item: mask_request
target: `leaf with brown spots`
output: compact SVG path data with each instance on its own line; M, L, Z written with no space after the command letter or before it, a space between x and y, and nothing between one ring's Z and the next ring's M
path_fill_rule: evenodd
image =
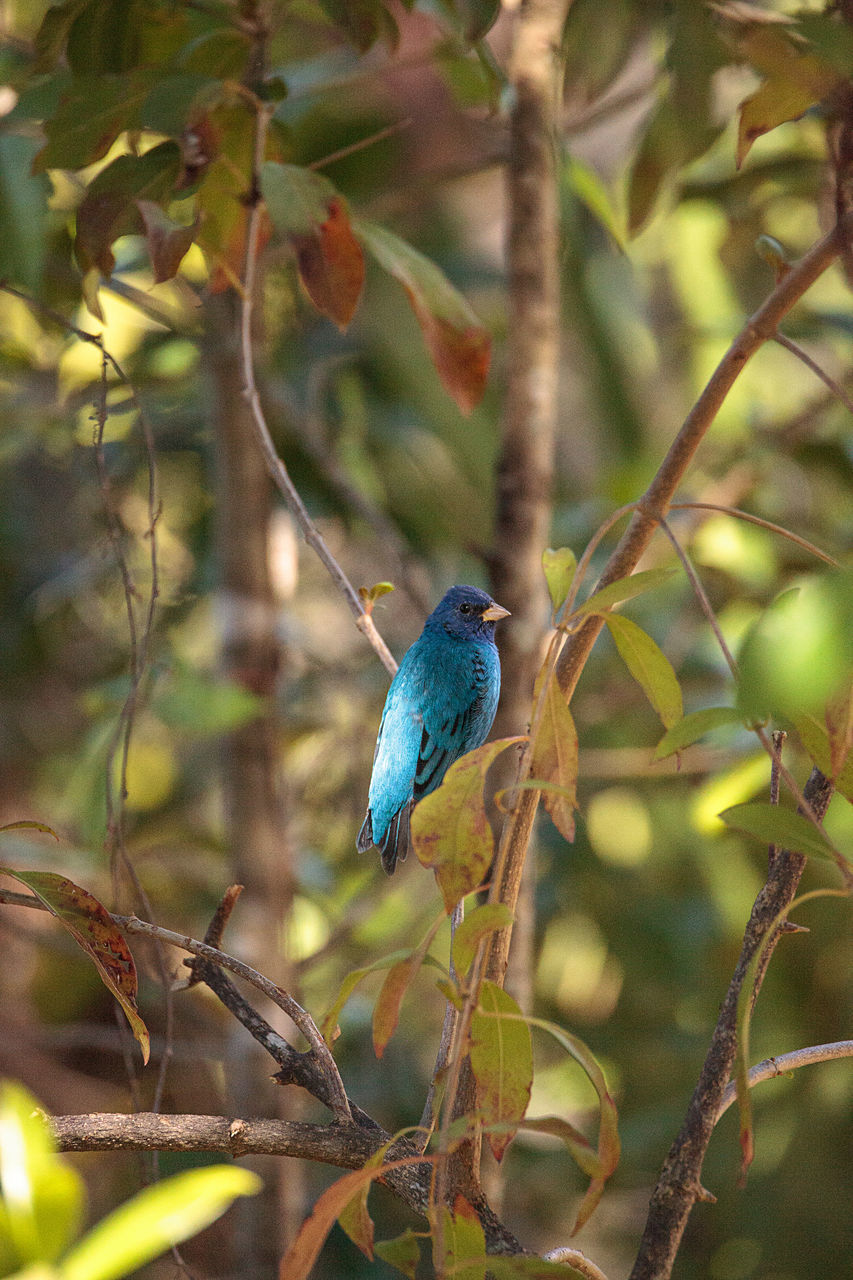
M138 1013L136 1002L137 978L135 965L125 939L102 904L90 893L65 877L50 872L20 871L0 866L0 872L14 878L28 887L69 932L95 965L101 979L123 1008L147 1064L149 1054L149 1033Z

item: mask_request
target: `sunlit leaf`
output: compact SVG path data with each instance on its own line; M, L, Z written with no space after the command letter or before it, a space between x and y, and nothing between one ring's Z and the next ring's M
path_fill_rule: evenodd
M830 751L830 777L836 777L841 774L853 748L853 685L850 685L828 701L825 712L825 720L827 728Z
M508 927L512 924L513 916L507 905L502 903L483 903L468 914L456 929L453 941L453 959L458 974L464 976L472 963L481 940L494 932Z
M367 1199L371 1184L367 1181L340 1211L337 1218L339 1226L367 1258L372 1261L374 1254L374 1224L367 1207Z
M55 831L48 825L32 820L21 820L5 824L0 827L0 832L19 830L35 830L52 835L57 841L59 838Z
M773 845L809 856L831 859L835 857L832 845L806 817L789 809L763 802L753 802L730 807L718 815L728 826L752 836L768 844Z
M512 1136L512 1131L524 1116L529 1100L533 1077L532 1044L529 1027L522 1017L517 1004L508 993L491 981L484 980L481 986L478 1007L472 1016L470 1060L476 1083L477 1106L485 1125L495 1124L509 1127L509 1132L486 1133L495 1158L500 1160Z
M115 263L111 245L119 236L143 232L143 217L136 201L155 202L168 198L172 192L181 167L180 150L176 143L167 140L142 155L121 155L105 167L91 182L77 211L75 255L83 272L96 265L103 276L110 276Z
M448 915L463 897L481 884L491 863L494 841L486 813L483 792L486 773L498 754L524 739L513 737L490 742L467 754L450 766L440 786L421 800L414 808L411 820L411 832L414 849L422 865L434 869Z
M213 1222L239 1197L257 1194L262 1188L261 1180L249 1170L232 1165L220 1165L183 1172L146 1188L101 1221L65 1256L59 1269L60 1280L116 1280L136 1270Z
M52 1262L62 1254L77 1234L83 1217L86 1192L79 1174L56 1154L56 1143L35 1098L21 1085L13 1081L2 1081L0 1086L0 1262L6 1275L27 1264Z
M668 659L653 639L631 619L621 615L607 613L605 621L620 654L632 675L641 687L666 728L671 728L682 719L683 709L681 689L674 671Z
M815 53L795 44L784 29L774 25L754 24L738 38L738 49L756 69L767 77L762 85L742 103L740 109L736 163L739 168L756 139L781 124L799 118L812 106L823 99L841 84L843 77L838 70Z
M665 583L676 573L677 569L673 567L641 571L630 576L616 581L597 591L581 605L575 608L571 615L572 622L594 613L601 613L617 605L649 591Z
M554 785L542 789L545 806L554 824L566 840L572 842L575 833L574 812L576 808L576 789L578 770L578 737L570 710L553 675L548 679L543 698L541 692L542 682L546 677L548 668L543 668L539 673L534 691L534 707L538 706L541 698L541 709L534 723L530 768L535 778Z
M743 716L733 707L707 707L688 714L675 722L662 737L655 750L654 759L660 760L689 746L714 729L725 726L743 723Z
M576 558L571 548L563 547L558 549L548 548L543 552L542 562L554 612L558 611L564 602L569 592L577 565Z
M466 301L434 263L397 236L378 224L359 218L353 222L355 232L382 267L398 280L405 290L420 326L434 365L446 389L464 413L472 412L482 397L490 361L491 341L489 334L480 324Z
M16 879L30 888L73 937L94 964L103 982L121 1005L142 1051L143 1059L147 1064L149 1053L149 1035L136 1006L137 982L135 964L124 937L100 902L87 891L66 878L53 873L33 871L23 872L0 866L0 872Z

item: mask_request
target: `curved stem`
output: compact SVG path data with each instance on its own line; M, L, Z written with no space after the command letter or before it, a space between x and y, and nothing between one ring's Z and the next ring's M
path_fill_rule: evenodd
M806 1066L834 1060L853 1057L853 1039L803 1048L766 1059L752 1067L748 1073L748 1084L751 1089L759 1084ZM737 1099L736 1083L732 1082L726 1087L715 1118L717 1123Z

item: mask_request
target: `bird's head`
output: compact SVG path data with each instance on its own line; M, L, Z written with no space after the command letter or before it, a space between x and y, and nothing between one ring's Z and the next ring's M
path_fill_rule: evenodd
M496 621L509 615L509 611L499 605L485 592L473 586L459 585L450 588L427 620L426 627L433 630L440 629L456 639L493 639Z

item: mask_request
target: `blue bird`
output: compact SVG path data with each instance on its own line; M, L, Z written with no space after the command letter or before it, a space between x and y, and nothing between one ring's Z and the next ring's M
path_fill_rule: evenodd
M494 638L495 623L510 614L486 593L472 586L454 585L427 619L422 634L406 653L388 691L376 744L367 813L356 841L358 852L365 852L373 845L379 847L383 869L390 875L408 852L411 809L418 800L438 787L452 762L485 742L495 717L500 691L500 662Z

